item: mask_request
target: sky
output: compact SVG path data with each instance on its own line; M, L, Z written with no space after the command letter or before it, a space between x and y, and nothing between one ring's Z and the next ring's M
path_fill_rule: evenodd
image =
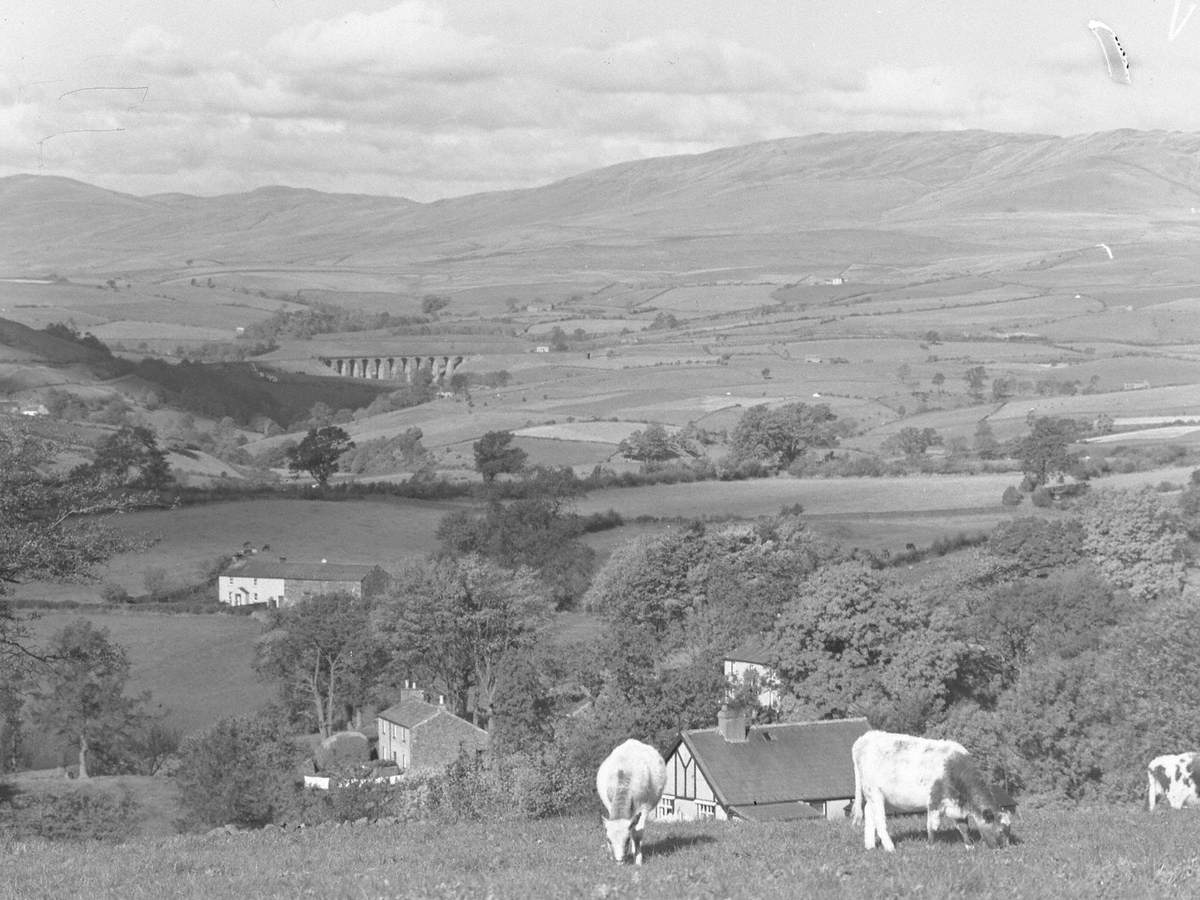
M1068 135L1120 128L1200 131L1200 11L1191 0L758 0L743 4L705 0L209 0L88 0L4 0L0 5L0 176L21 173L65 176L138 196L171 191L210 196L277 184L334 192L380 194L425 201L483 191L536 186L609 164L821 132L981 129ZM1088 25L1096 19L1113 28L1128 56L1129 84L1111 79L1100 44Z

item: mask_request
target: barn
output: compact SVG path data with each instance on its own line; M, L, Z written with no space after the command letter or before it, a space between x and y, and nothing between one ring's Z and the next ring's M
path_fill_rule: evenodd
M684 731L667 759L667 783L656 813L658 818L671 820L722 819L740 818L753 821L784 820L811 818L841 819L847 815L855 791L851 750L852 743L871 728L866 718L748 726L744 712L723 708L718 716L718 727Z
M305 563L252 559L228 570L218 578L219 601L232 606L263 604L272 607L290 606L307 596L342 593L358 596L374 596L386 590L389 580L388 574L378 566L326 563Z

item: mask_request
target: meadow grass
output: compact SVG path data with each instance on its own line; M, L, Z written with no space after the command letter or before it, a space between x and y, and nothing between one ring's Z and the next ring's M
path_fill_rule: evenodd
M1028 812L1017 819L1019 843L1003 850L963 847L954 833L927 845L922 816L891 819L896 853L862 849L861 832L848 822L746 823L649 823L643 867L617 865L606 857L599 819L587 816L537 821L508 820L466 824L419 823L324 826L304 830L182 836L121 844L51 844L40 841L0 843L0 898L58 897L119 898L231 897L498 898L857 898L872 897L1089 898L1193 898L1200 887L1200 819L1189 811L1152 814L1130 806Z
M147 690L152 693L152 709L166 712L166 724L187 733L202 729L222 717L258 711L276 697L276 686L259 678L252 666L255 642L262 632L261 623L246 616L220 615L175 615L169 614L90 611L43 612L29 623L34 636L41 641L75 619L83 617L108 630L112 639L125 649L132 665L127 692L134 695ZM58 760L46 759L42 763L53 766Z

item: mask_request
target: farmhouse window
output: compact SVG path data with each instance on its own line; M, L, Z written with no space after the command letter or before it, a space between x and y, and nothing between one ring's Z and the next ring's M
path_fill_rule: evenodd
M656 815L662 817L673 816L675 812L675 799L672 797L662 797L660 801Z
M702 801L697 801L697 817L700 819L715 819L715 804Z

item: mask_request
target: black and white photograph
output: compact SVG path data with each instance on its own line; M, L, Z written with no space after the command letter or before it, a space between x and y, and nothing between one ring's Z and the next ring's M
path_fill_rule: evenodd
M1192 0L835 0L515 2L511 0L95 0L88 4L0 1L0 899L615 898L1193 898L1200 894L1200 432L1200 6Z

